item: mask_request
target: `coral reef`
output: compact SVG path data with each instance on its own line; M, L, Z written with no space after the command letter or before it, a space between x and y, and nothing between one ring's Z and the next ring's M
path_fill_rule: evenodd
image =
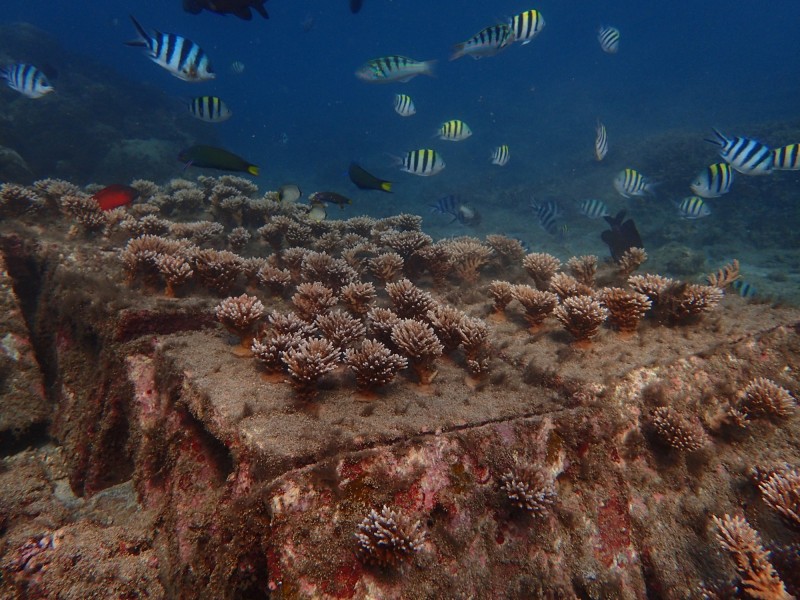
M313 321L317 316L325 313L339 301L331 288L329 288L318 282L312 283L302 283L297 286L296 293L292 296L291 300L300 317L308 321Z
M533 279L536 286L539 290L547 290L549 286L551 277L557 272L561 265L561 261L552 255L545 253L533 253L525 256L522 263L524 268Z
M411 282L409 279L404 278L396 282L386 284L386 291L397 315L402 318L413 318L424 319L428 311L433 308L435 301L429 293L423 291Z
M223 300L215 309L216 318L230 331L240 336L242 347L249 349L252 342L253 335L265 312L264 304L256 297L243 294L237 297L230 297Z
M566 297L561 304L554 309L554 315L577 342L585 343L598 334L600 327L608 315L608 310L592 297L584 295Z
M736 409L748 419L766 415L785 417L796 409L796 401L788 391L767 378L759 377L748 384L743 391L742 396Z
M597 297L608 310L608 322L621 332L629 333L635 331L640 321L652 306L652 302L646 295L636 292L629 291L621 288L603 288L597 292Z
M708 445L711 441L699 422L688 419L669 406L655 408L651 418L651 423L655 433L659 440L666 445L679 451L694 452Z
M358 554L362 561L382 567L394 567L403 562L411 560L422 548L425 542L426 535L419 520L412 523L406 516L384 505L380 513L373 509L358 526L358 532L355 534Z
M340 357L340 353L334 345L326 339L314 338L301 341L295 348L291 346L281 354L281 359L285 364L293 385L300 398L307 400L314 398L319 378L335 369Z
M524 476L513 469L504 473L500 479L501 483L500 487L506 495L512 506L525 511L536 517L544 517L551 509L557 494L553 487L540 472L536 472L531 476Z
M554 293L547 291L541 291L524 284L520 284L512 286L511 293L512 297L522 305L525 311L525 318L531 328L536 328L543 322L545 318L551 314L558 304L558 297Z
M643 248L632 247L626 250L617 262L618 270L619 274L624 277L628 276L640 267L647 259L647 254Z
M349 349L345 352L344 361L354 373L358 387L363 390L370 390L390 383L395 377L397 372L407 367L407 362L406 358L393 353L383 344L376 340L364 340L359 349Z
M406 355L421 384L429 384L437 374L434 364L435 359L442 355L444 348L431 327L413 319L400 319L391 329L391 338L397 348Z
M514 299L513 293L513 285L506 281L494 280L489 284L488 291L493 300L493 308L495 313L502 313L510 302Z
M367 314L371 307L372 302L377 296L373 283L355 282L344 286L341 290L341 299L349 311L358 316L363 316Z
M773 472L758 485L763 501L773 510L785 519L787 523L795 528L800 529L800 470L793 468Z

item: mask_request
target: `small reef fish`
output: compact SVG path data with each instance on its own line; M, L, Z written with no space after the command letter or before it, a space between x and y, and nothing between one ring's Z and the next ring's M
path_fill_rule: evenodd
M192 166L203 168L208 168L227 171L245 172L255 176L259 175L259 168L241 157L221 148L205 145L194 145L180 152L178 156L179 160L185 163L185 168Z
M752 298L757 295L757 289L749 283L741 279L737 279L731 283L731 287L743 298Z
M326 205L325 203L320 201L314 202L312 200L310 209L307 215L310 220L316 222L320 222L326 219L327 216Z
M349 178L359 189L368 190L375 190L392 193L392 182L378 178L368 172L355 162L351 162L348 171Z
M596 125L595 156L598 161L602 161L608 153L608 141L606 128L603 123L598 120Z
M626 168L616 176L613 183L616 190L624 197L629 198L633 196L637 196L652 195L657 184L650 181L639 172L630 168Z
M479 225L481 221L481 215L473 208L467 204L462 203L459 197L455 195L448 195L437 200L436 203L430 205L431 213L445 214L453 217L449 224L456 222L456 221L463 225L473 227Z
M416 76L422 74L432 76L436 60L418 61L401 55L393 55L369 60L356 71L356 76L363 81L374 83L403 82L409 81Z
M602 50L609 54L615 54L618 52L620 36L620 32L617 28L609 26L601 26L598 32L598 40Z
M185 81L198 82L214 79L215 75L211 66L209 58L199 45L179 35L171 33L164 33L154 30L152 34L148 34L133 16L129 16L141 39L126 42L126 45L146 48L150 59L176 77Z
M510 158L510 153L508 145L502 145L495 148L492 152L490 159L491 164L501 166L505 166L509 162Z
M417 112L413 101L411 97L405 94L395 94L394 109L400 116L407 117L414 115Z
M278 196L279 202L295 202L299 200L302 195L300 188L295 184L286 184L279 187L278 192Z
M773 150L773 168L779 170L800 170L800 144L796 143Z
M31 99L36 99L54 91L54 89L43 72L34 66L29 64L15 64L4 68L0 69L0 78L4 79L7 83L8 87Z
M453 61L465 55L469 55L474 59L496 55L514 41L511 28L505 24L497 24L485 28L464 42L455 45L450 60Z
M223 100L215 96L200 96L192 99L188 106L189 111L191 115L200 120L211 123L220 123L226 121L232 116L232 112Z
M540 203L531 203L531 208L533 209L539 224L546 232L552 235L556 235L567 232L561 228L558 221L561 216L561 211L556 201L551 200Z
M608 216L604 217L611 229L601 232L601 239L609 248L613 260L618 262L627 250L634 247L639 248L645 248L642 240L633 220L631 219L625 220L626 212L623 210L617 213L614 217Z
M763 175L771 173L773 168L774 156L770 148L763 144L750 138L740 137L728 137L716 129L712 129L716 139L706 139L705 141L720 146L719 155L738 172L748 175Z
M681 200L678 206L678 211L681 218L689 220L699 219L711 215L711 210L700 196L690 196Z
M587 199L582 201L579 208L581 214L591 219L603 218L610 215L606 204L602 200L596 199Z
M235 74L240 75L244 73L245 69L245 65L240 61L234 61L230 66L230 70Z
M325 191L321 192L314 192L309 197L309 201L312 205L315 203L337 204L343 211L345 205L353 204L349 198L335 192Z
M704 198L715 198L720 196L729 192L733 183L734 177L734 172L729 163L716 163L711 165L698 174L690 186L692 190L695 194Z
M452 141L463 141L472 135L472 130L466 123L458 119L454 119L443 123L442 124L437 131L436 136L443 140Z
M131 204L139 195L139 191L132 187L120 184L112 184L96 192L92 197L98 204L101 210L106 211Z
M431 149L419 149L408 152L404 157L395 159L396 164L404 171L408 173L420 176L432 176L437 174L443 170L446 166L444 161L436 151Z
M513 42L521 42L523 46L529 43L541 32L545 25L545 21L540 12L536 10L527 10L511 18L509 24Z
M220 15L232 14L241 19L250 21L252 18L251 8L267 20L269 16L263 5L266 0L183 0L183 10L192 14L199 14L203 9Z

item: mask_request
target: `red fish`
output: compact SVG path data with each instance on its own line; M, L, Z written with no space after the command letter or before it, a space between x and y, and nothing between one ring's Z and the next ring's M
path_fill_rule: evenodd
M112 184L102 189L92 196L99 204L101 210L106 211L123 206L129 205L139 196L139 192L134 188L120 184Z

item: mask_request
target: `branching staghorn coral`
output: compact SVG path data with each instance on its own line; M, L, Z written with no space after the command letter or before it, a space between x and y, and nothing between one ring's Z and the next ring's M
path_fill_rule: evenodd
M486 235L486 243L494 250L495 256L499 258L502 266L507 266L520 264L525 256L525 250L519 240L496 234Z
M404 278L396 282L386 284L385 289L391 301L398 316L402 318L415 318L424 319L428 311L434 306L435 302L429 293L422 291L409 280Z
M366 315L370 309L373 301L376 297L376 290L373 284L369 282L353 282L341 288L341 300L349 311L354 314L360 316Z
M68 215L78 222L86 232L96 232L104 229L109 222L107 214L100 209L99 205L95 199L87 196L79 195L66 195L61 197L59 201L62 212Z
M435 303L431 309L426 312L425 319L431 326L442 344L443 344L445 353L450 353L459 347L462 341L461 332L462 322L466 317L464 312L452 306Z
M628 282L632 289L649 297L653 305L657 304L662 296L675 281L669 278L655 274L646 274L642 275L633 275L628 278Z
M188 223L171 223L170 232L172 236L180 238L186 238L199 245L204 244L222 236L224 232L224 227L218 223L207 221L199 221Z
M301 274L302 264L306 254L310 251L306 249L298 247L292 247L286 249L279 254L279 263L287 268L292 276L292 280L296 282L301 282Z
M292 296L291 301L297 310L300 317L310 322L314 321L317 316L325 313L339 301L331 289L318 282L311 283L302 283L297 286L296 293Z
M650 421L654 431L659 440L666 445L677 450L687 452L694 452L708 445L711 441L699 421L688 419L669 406L663 406L655 409L652 414Z
M176 296L176 289L188 282L194 274L191 264L186 255L182 253L176 254L161 254L156 257L156 265L166 285L164 293L166 297L172 298Z
M297 333L282 333L273 331L269 334L260 340L255 338L251 346L251 351L254 357L267 371L272 372L282 371L286 370L286 365L282 359L283 353L291 349L296 349L305 338Z
M310 245L313 239L313 231L309 226L296 222L291 222L285 233L286 242L290 247L299 246L305 246Z
M310 251L305 255L301 264L301 278L307 281L318 281L330 288L336 293L344 286L358 279L358 275L344 260L334 258L324 252L316 252Z
M369 260L369 269L373 276L380 282L384 284L391 282L399 275L403 268L404 264L403 258L398 254L394 252L388 252L379 255Z
M361 321L340 310L336 309L316 316L315 323L321 334L339 350L343 352L347 346L351 345L364 336L365 332L365 327Z
M273 295L282 296L288 290L292 283L292 277L290 271L286 269L280 269L270 264L266 264L260 268L257 274L258 281L261 285L265 286L271 291Z
M443 285L446 281L452 265L450 247L442 242L438 242L434 244L426 246L417 251L414 256L431 275L434 285L439 286Z
M717 527L716 538L721 547L728 552L735 564L742 581L742 585L746 594L753 598L758 598L766 600L789 600L793 597L788 594L783 583L777 574L769 559L769 553L764 547L757 531L751 527L744 518L726 514L722 517L712 516L712 520Z
M391 338L395 346L408 357L410 365L415 372L421 384L428 384L433 380L437 373L433 363L443 352L444 348L431 327L413 319L402 319L392 327Z
M240 336L242 347L249 349L252 342L253 335L258 325L261 321L265 313L265 308L258 298L242 294L241 296L225 298L215 309L216 317L228 330Z
M247 281L247 285L254 287L260 283L258 279L258 271L268 264L268 260L262 257L248 257L242 259L241 266L241 270L243 275Z
M391 339L392 330L396 324L400 322L400 317L390 309L377 307L369 310L367 314L368 325L370 333L384 343L394 348L395 346Z
M461 337L461 341L465 356L467 369L471 375L476 376L485 375L489 370L491 354L491 346L489 342L488 329L487 325L479 319L465 316L460 323L459 333Z
M326 339L314 338L304 340L296 347L291 347L281 354L281 358L286 366L294 387L299 396L303 399L312 399L316 394L316 388L319 378L335 369L340 357L340 353L334 345Z
M430 236L419 231L395 231L382 234L379 239L379 243L390 248L406 260L419 249L432 244L433 240Z
M503 313L508 304L514 299L513 292L513 285L506 281L494 280L488 285L488 291L493 300L493 309L495 313Z
M766 378L760 377L755 379L746 386L737 407L737 411L747 419L763 416L769 416L786 417L796 409L796 402L789 391Z
M536 287L540 290L546 290L549 288L550 280L561 266L561 261L552 255L545 253L534 253L526 255L523 259L522 264L524 268L533 279Z
M395 229L401 232L410 231L421 231L422 217L418 215L406 213L402 213L400 214L387 217L381 220L381 223L387 227Z
M368 238L372 229L377 222L374 218L366 216L357 216L344 221L345 229L351 232Z
M246 246L252 237L248 230L243 227L236 227L228 234L228 243L233 250L240 250Z
M630 276L628 282L635 291L645 294L651 299L653 314L658 321L668 324L679 324L710 310L714 308L719 303L723 296L722 290L714 286L706 286L681 282L657 275Z
M608 315L608 310L591 296L581 295L565 298L561 304L555 308L554 315L574 338L578 342L587 342L598 333L600 327Z
M569 297L584 295L592 295L593 291L590 287L580 282L574 277L562 272L557 272L551 277L549 285L549 289L553 292L562 300Z
M293 221L287 216L277 215L270 218L269 222L257 229L257 233L270 245L274 253L278 254L283 246L284 238L286 232Z
M228 251L209 250L199 250L195 255L195 270L201 282L209 289L218 294L223 295L229 293L235 284L236 280L241 272L242 257Z
M591 255L585 255L578 257L573 257L568 260L567 265L575 279L581 284L590 289L595 286L595 278L597 270L598 262L597 256Z
M623 277L627 277L641 266L647 259L647 254L643 248L632 247L626 250L617 262L618 268L618 273Z
M0 215L12 217L34 212L44 209L46 206L46 200L34 190L21 185L10 183L3 183L0 187Z
M395 567L401 563L411 560L423 547L426 537L420 521L412 523L406 516L384 505L380 513L372 509L369 514L358 526L358 531L355 535L357 543L357 553L362 562L383 567Z
M501 489L506 495L510 503L516 508L524 510L536 517L544 517L550 511L557 495L555 489L539 471L530 476L523 475L513 470L509 470L501 476Z
M315 325L302 319L294 312L282 313L275 311L271 311L267 318L272 331L281 334L297 334L304 338L311 337L316 331Z
M512 297L518 301L523 307L525 311L525 318L531 328L536 328L543 322L545 318L551 314L558 304L558 297L553 293L549 291L541 291L525 284L512 285L511 291Z
M348 349L345 353L344 361L355 375L357 386L363 390L368 390L385 385L393 380L397 372L407 367L408 362L405 357L392 353L385 345L378 341L368 339L363 341L359 349Z
M479 270L488 263L493 253L492 249L482 244L477 239L465 237L447 241L442 243L448 250L450 257L450 266L453 273L459 281L463 281L469 284L475 284L479 278Z
M58 204L61 199L67 196L80 196L81 192L79 187L67 181L53 178L47 178L34 181L31 187L36 193L52 205Z
M181 241L170 240L158 236L146 235L129 240L125 248L121 251L120 256L129 283L132 283L137 275L141 275L148 279L155 279L159 274L159 258L163 255L185 255L193 249L185 240Z
M740 267L738 259L734 259L731 263L725 265L715 273L708 275L707 278L709 285L724 289L740 277Z
M627 333L635 331L639 322L652 306L652 301L644 294L619 288L609 287L597 291L596 296L609 311L608 322L620 332Z
M790 525L796 529L800 529L800 471L796 468L788 468L774 471L765 479L759 483L758 487L764 501L770 508L776 512Z

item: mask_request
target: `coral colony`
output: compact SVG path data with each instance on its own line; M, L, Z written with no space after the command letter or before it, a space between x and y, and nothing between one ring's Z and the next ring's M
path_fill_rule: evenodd
M53 436L66 446L62 458L72 488L90 496L133 476L138 503L161 514L156 532L136 543L141 569L161 568L161 579L190 597L359 597L791 598L799 594L800 458L796 450L797 314L788 308L757 306L724 290L740 277L737 260L702 280L683 281L655 273L635 273L649 258L642 248L630 248L612 262L590 254L562 259L499 234L433 241L416 215L321 221L309 219L302 204L284 203L240 177L174 180L165 186L134 180L139 201L124 209L102 210L88 191L58 180L0 186L3 249L15 278L41 276L41 302L60 314L36 323L37 344L54 343L47 382L60 392ZM23 519L5 508L1 523L8 528L0 591L45 598L49 578L66 571L53 528L14 529ZM109 595L138 598L134 584L119 583ZM84 347L101 372L69 372L87 363ZM30 249L43 219L53 223ZM100 395L79 381L95 381Z

